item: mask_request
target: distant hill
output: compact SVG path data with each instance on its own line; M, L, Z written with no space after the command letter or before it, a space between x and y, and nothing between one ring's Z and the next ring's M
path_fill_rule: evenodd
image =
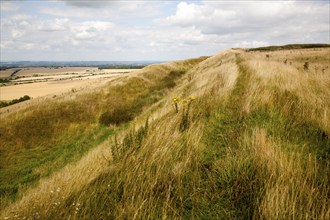
M330 50L329 46L288 45L266 49L240 50L234 49L223 51L213 56L151 65L130 74L126 74L97 89L69 93L63 96L35 100L19 111L14 111L15 105L4 108L6 115L1 115L0 132L0 173L1 219L25 218L30 219L329 219L330 103Z
M247 50L249 51L268 51L285 50L300 49L317 48L326 48L330 47L330 44L287 44L289 45L279 46L271 46L265 47L253 48Z
M13 61L11 62L0 62L0 69L16 68L29 67L94 67L111 68L109 67L118 68L123 68L136 67L134 68L140 67L140 68L153 64L160 63L163 61Z

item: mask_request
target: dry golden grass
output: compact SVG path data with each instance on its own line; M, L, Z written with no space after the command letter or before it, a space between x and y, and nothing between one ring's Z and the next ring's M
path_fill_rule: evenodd
M32 104L26 108L11 114L2 115L2 122L0 128L2 141L0 146L1 154L1 166L4 172L2 172L1 193L2 198L0 207L4 207L10 200L7 192L18 191L18 195L22 196L30 184L40 177L45 177L52 173L52 169L57 169L69 162L71 157L76 158L76 154L80 155L93 144L101 141L107 135L115 131L114 127L107 128L99 125L98 120L103 111L110 111L119 107L123 104L132 105L132 111L142 111L141 103L146 106L150 105L166 93L168 88L160 83L165 78L170 82L175 85L174 79L165 77L172 73L166 68L159 77L146 81L143 74L117 78L108 85L92 92L80 91L82 92L73 92L64 96L60 96L46 102ZM12 183L15 179L14 172L18 173L22 172L22 176L17 179L22 182ZM186 67L178 62L174 65L183 69ZM38 167L47 165L46 168L41 169ZM150 91L149 88L157 88ZM51 167L49 172L47 166ZM46 157L44 161L42 155ZM157 90L158 93L152 94ZM200 62L192 60L191 62ZM63 153L68 156L62 156ZM147 91L151 92L150 96ZM152 69L149 71L156 71Z
M143 98L146 94L153 94L157 99L143 108L131 123L120 126L110 125L110 129L116 130L108 139L92 149L78 161L66 165L50 175L41 179L35 187L27 187L21 198L6 206L1 212L1 218L18 216L40 219L149 219L248 219L330 219L328 173L329 175L330 123L330 71L321 72L311 68L329 63L329 48L268 52L245 52L241 50L227 50L207 59L185 61L147 67L113 83L109 88L104 88L96 100L94 108L90 105L81 106L90 115L100 115L97 105L103 110L111 103L113 108L121 102L129 102L134 99L133 94ZM165 88L156 82L165 83L164 76L174 69L186 71L181 78L177 78L173 87L171 83ZM74 100L90 103L88 96L77 96ZM307 59L311 69L303 70ZM283 58L288 59L285 65ZM151 92L147 89L156 88ZM178 109L176 113L175 102Z
M297 149L297 151L289 154L281 149L281 145L285 145L286 143L277 142L269 138L267 133L264 129L254 128L251 136L250 134L245 137L245 141L248 153L254 160L258 169L264 169L268 176L263 177L263 194L259 201L257 201L258 205L255 216L259 218L274 219L285 219L289 217L300 219L329 219L329 206L327 197L329 190L327 185L328 180L326 176L322 176L326 179L317 180L317 175L319 175L318 159L310 154L306 160L304 157L304 149Z
M265 104L271 97L271 91L263 88L274 87L281 91L287 91L292 93L298 97L302 106L310 106L313 108L303 108L303 116L311 120L315 121L324 129L329 133L330 131L329 123L330 117L328 113L330 106L330 89L330 68L325 68L330 65L330 49L326 48L327 49L307 49L295 51L292 54L287 51L279 51L271 53L271 58L268 59L263 56L270 53L263 52L261 53L255 53L247 58L247 64L251 71L257 74L254 77L259 80L252 80L253 84L249 93L247 101L246 108L250 108L249 106L253 95L254 97L254 108ZM320 69L324 69L324 71L316 71L312 69L306 71L302 69L305 61L310 62L310 66L320 66ZM295 60L293 65L283 63L283 59L290 59Z

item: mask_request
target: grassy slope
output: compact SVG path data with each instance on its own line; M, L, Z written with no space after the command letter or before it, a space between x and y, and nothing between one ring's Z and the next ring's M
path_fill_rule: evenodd
M1 208L5 207L9 202L15 200L22 195L29 186L37 183L41 178L46 177L70 162L78 161L89 149L101 143L110 135L116 133L117 127L105 127L106 119L99 123L100 116L109 113L120 110L126 105L126 111L122 113L133 118L146 107L163 97L170 89L176 85L176 81L186 69L204 59L202 58L145 68L142 73L119 79L108 86L95 92L79 94L73 93L65 97L38 104L1 119L0 130L1 143L0 148L0 186ZM149 80L151 74L156 76Z
M107 141L78 157L76 150L56 169L48 171L48 175L39 175L37 187L28 187L33 182L27 182L27 189L19 187L21 195L17 201L3 209L1 216L18 215L44 219L63 218L79 219L114 218L124 219L145 218L205 218L236 219L257 218L278 219L303 218L330 219L328 177L330 142L330 88L329 59L330 49L315 49L287 51L246 52L237 50L224 51L210 58L148 67L134 77L127 79L90 99L83 97L78 97L72 101L73 105L81 105L75 111L83 110L79 118L72 122L76 127L66 130L76 135L76 130L86 126L92 128L77 132L82 135L70 140L74 144L87 139L88 150L108 137ZM110 102L113 109L129 106L135 119L130 123L107 127L97 125L98 116L107 111ZM8 118L7 124L17 124L29 117L29 112ZM55 128L54 141L63 140L67 143L66 134L57 133ZM9 179L12 175L10 166L3 162L2 168ZM62 101L51 108L65 109ZM18 155L26 155L19 147L15 150ZM27 147L30 142L21 145L16 141L14 146ZM177 113L172 98L177 98ZM309 69L304 69L304 62L309 62ZM56 163L58 159L53 159L45 165ZM96 105L93 110L87 102ZM47 155L58 155L47 151ZM86 138L89 134L96 138ZM13 144L8 137L8 145ZM91 113L85 116L86 109Z

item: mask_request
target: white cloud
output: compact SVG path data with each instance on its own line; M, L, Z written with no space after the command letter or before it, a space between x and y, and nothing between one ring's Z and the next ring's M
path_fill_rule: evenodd
M89 29L93 28L96 31L106 31L115 26L110 22L100 21L86 21L88 22L83 22L81 26L82 26L83 29Z
M315 24L327 24L329 13L328 8L321 4L306 4L290 1L274 1L270 2L266 1L242 2L231 3L222 1L220 2L210 1L206 1L201 5L194 3L188 3L182 2L178 4L176 14L157 21L158 23L183 27L193 26L201 30L202 33L207 34L217 34L219 35L229 33L245 33L250 32L254 34L270 32L275 28L279 30L288 27L295 27L300 26L300 30L304 30L314 27Z
M0 47L2 49L10 48L13 43L12 41L7 41L5 42L1 42Z
M107 36L107 38L110 33L110 29L113 28L113 24L109 22L99 21L86 21L88 22L77 23L71 24L70 30L71 34L71 38L72 36L76 41L83 40L88 40L94 42L101 40L102 37ZM74 43L77 44L77 42Z
M236 42L235 47L242 48L248 48L259 47L268 46L269 44L268 42L252 41L243 41L238 43L237 44Z
M37 28L41 31L64 31L68 29L69 19L62 19L61 18L52 20L41 21Z
M33 43L26 43L28 44L24 44L23 47L25 50L32 50L35 46L35 44Z
M269 1L200 1L177 2L115 1L46 1L40 4L36 1L31 6L27 0L25 6L29 6L29 10L23 7L19 8L15 11L4 11L1 7L1 13L5 15L1 17L1 56L7 59L32 59L109 60L172 60L212 54L224 49L235 47L255 47L276 44L299 43L329 43L329 3L321 2Z
M24 32L16 29L13 29L11 33L12 37L12 38L17 39L15 38L19 38L23 36Z

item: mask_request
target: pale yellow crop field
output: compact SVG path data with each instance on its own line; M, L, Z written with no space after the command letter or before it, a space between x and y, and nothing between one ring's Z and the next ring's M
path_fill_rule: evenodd
M71 67L69 68L59 68L55 69L43 68L25 68L18 72L15 76L19 76L20 78L13 80L9 83L5 84L0 87L0 100L10 100L19 98L25 95L27 95L33 98L54 94L55 95L67 92L71 90L80 90L88 87L100 85L114 77L135 71L135 69L108 69L98 70L98 68L90 67ZM6 74L11 74L9 70L7 70Z
M37 76L35 75L42 76L67 74L74 74L72 73L78 74L105 73L118 73L129 72L133 70L134 69L99 69L96 67L60 67L56 68L52 67L33 67L29 68L13 68L4 70L0 70L0 78L4 78L8 77L17 70L20 70L14 75L17 76L21 77L23 76L28 77Z

